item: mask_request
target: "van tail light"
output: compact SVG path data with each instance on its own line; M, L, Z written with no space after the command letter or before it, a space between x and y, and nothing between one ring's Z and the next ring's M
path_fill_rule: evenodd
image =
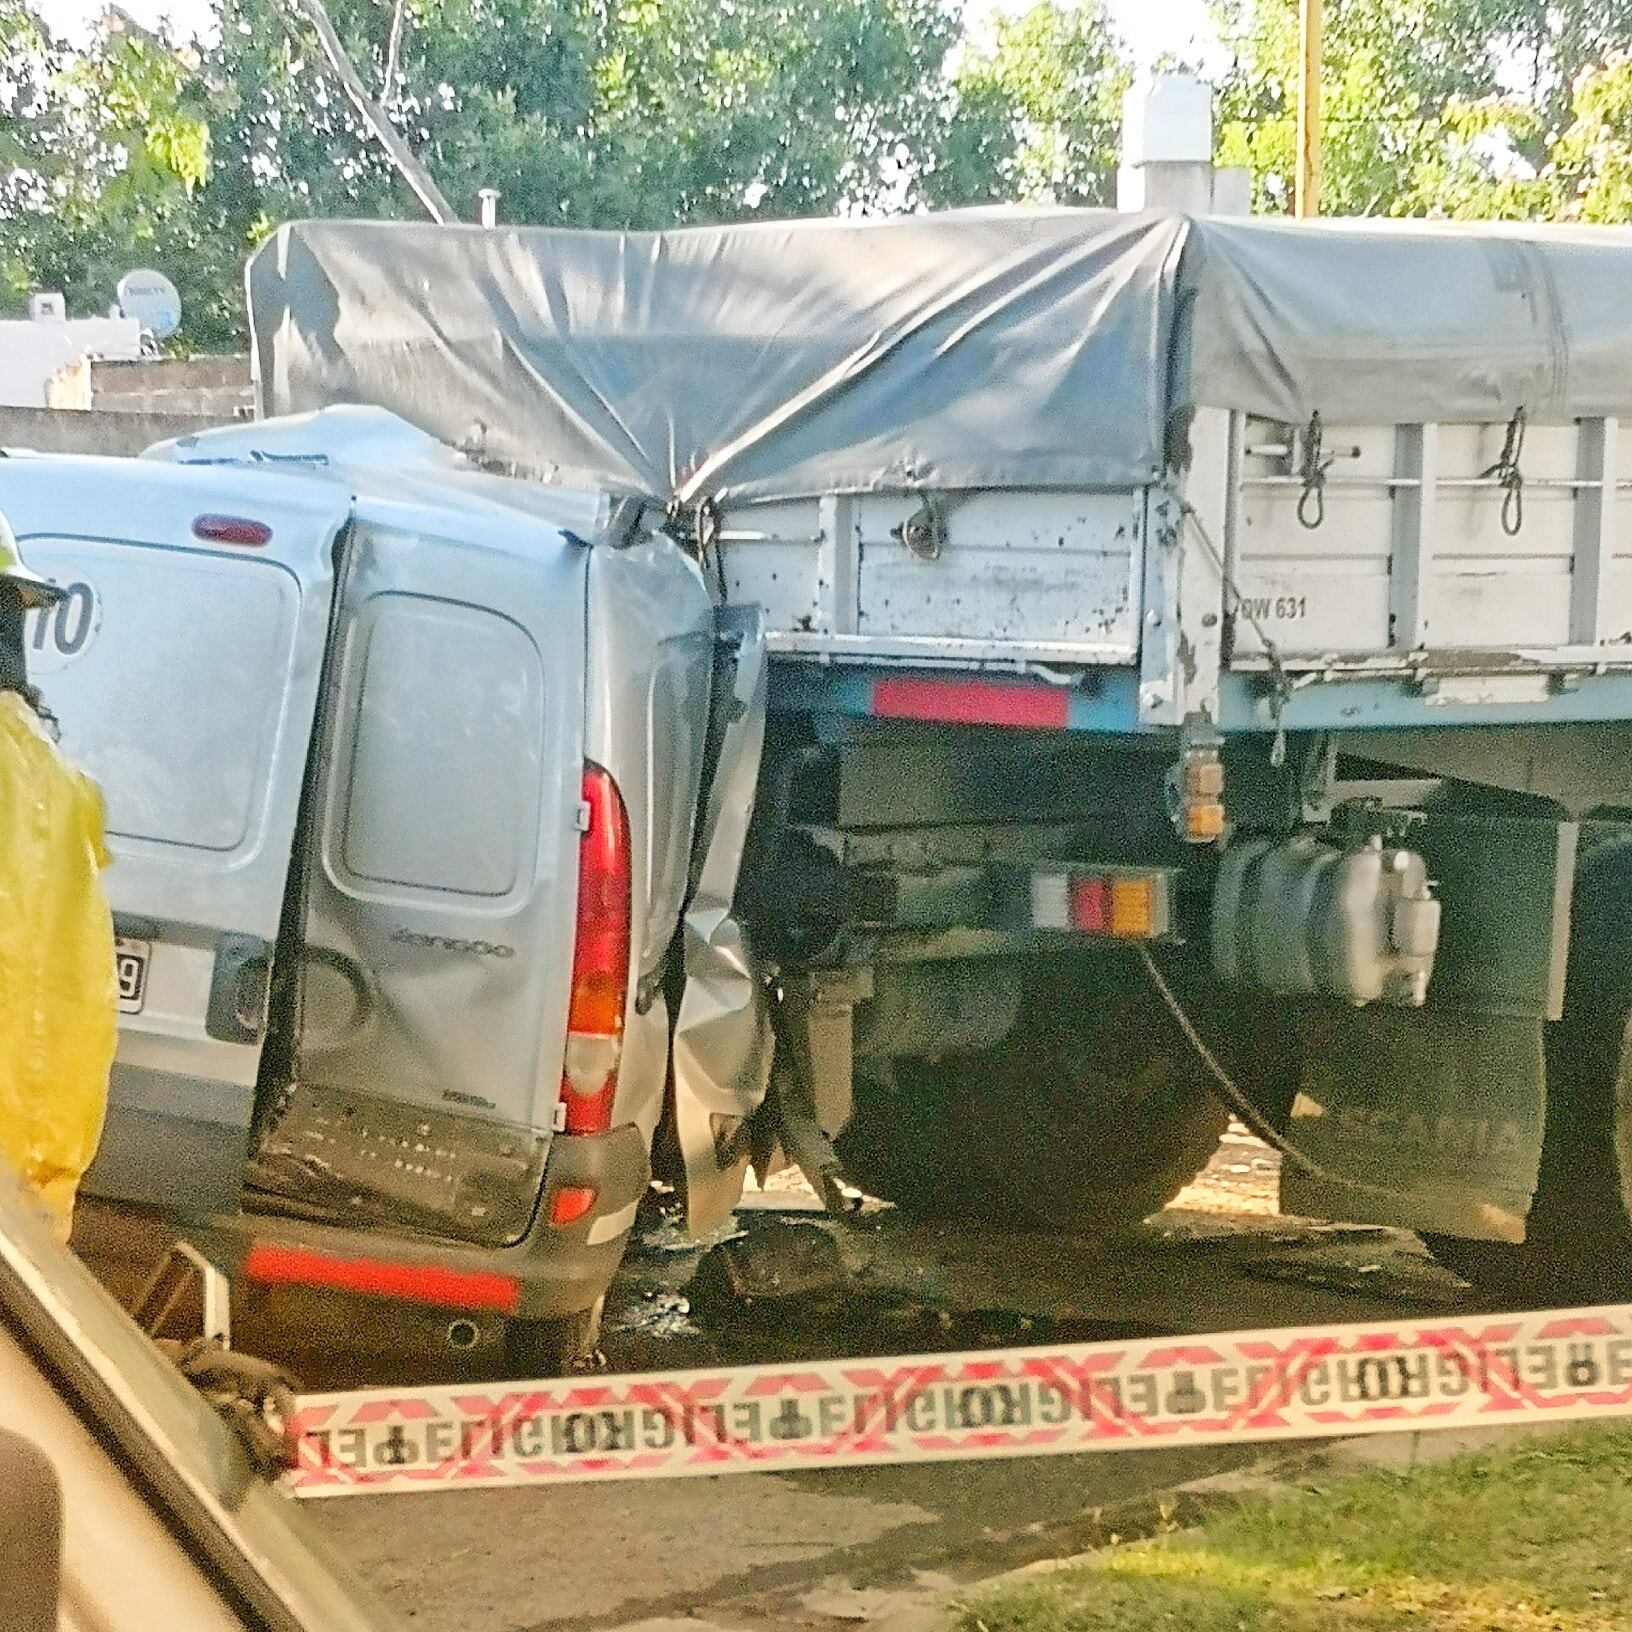
M581 841L571 989L562 1087L563 1131L568 1134L602 1133L610 1128L620 1060L630 961L631 869L629 824L623 800L611 775L601 767L585 763L581 798L586 819Z

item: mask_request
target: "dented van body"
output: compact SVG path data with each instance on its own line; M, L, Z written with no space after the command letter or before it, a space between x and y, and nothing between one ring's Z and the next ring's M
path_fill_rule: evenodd
M583 1312L601 1296L632 1225L665 1088L668 1020L657 973L685 895L713 665L713 609L696 564L659 533L607 500L488 477L389 414L345 409L200 435L133 461L24 456L0 459L0 507L67 599L30 631L31 657L69 747L106 789L123 1014L105 1138L88 1189L206 1221L245 1273L539 1321ZM580 860L600 853L594 901Z

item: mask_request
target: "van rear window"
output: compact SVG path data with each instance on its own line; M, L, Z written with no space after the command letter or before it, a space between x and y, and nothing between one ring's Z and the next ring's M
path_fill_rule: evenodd
M26 639L31 673L62 724L64 748L97 778L106 794L109 836L223 854L254 848L263 825L267 780L285 702L300 590L292 574L273 563L216 560L206 555L131 543L31 541L31 559L70 591L51 613L31 615Z
M416 595L389 593L371 598L359 613L354 649L359 661L341 851L346 872L368 883L500 899L530 884L541 790L543 681L539 655L527 633L500 613Z

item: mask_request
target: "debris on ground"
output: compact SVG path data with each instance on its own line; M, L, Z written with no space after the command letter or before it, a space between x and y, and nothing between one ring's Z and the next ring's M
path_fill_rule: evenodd
M833 1236L816 1225L777 1220L753 1231L745 1231L705 1251L687 1289L693 1308L700 1312L738 1310L761 1301L785 1302L814 1296L831 1297L849 1286L849 1270Z
M1296 1258L1257 1258L1240 1266L1240 1272L1254 1278L1354 1294L1373 1299L1392 1299L1432 1308L1461 1308L1468 1300L1460 1289L1446 1283L1443 1276L1401 1274L1375 1262L1352 1265Z

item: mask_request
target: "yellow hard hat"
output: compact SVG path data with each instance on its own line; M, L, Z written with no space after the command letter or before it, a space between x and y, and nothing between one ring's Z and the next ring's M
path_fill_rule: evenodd
M59 587L42 578L24 564L13 530L4 515L0 512L0 586L10 585L18 601L26 609L48 608L61 600L65 592Z

